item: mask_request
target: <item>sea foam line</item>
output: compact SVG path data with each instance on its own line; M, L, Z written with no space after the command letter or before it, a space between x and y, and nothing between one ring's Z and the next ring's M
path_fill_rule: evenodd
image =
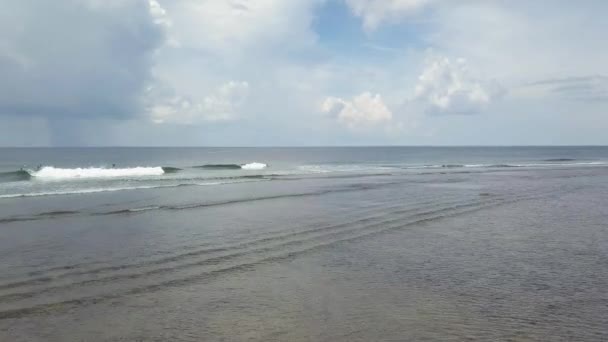
M8 194L0 195L0 199L5 199L27 197L36 197L62 195L73 195L120 191L148 189L165 188L171 188L185 186L205 186L229 184L262 181L266 179L260 179L258 180L249 180L218 182L188 183L171 184L161 185L138 186L128 187L106 188L100 188L84 189L60 191L39 192L33 193L28 193Z

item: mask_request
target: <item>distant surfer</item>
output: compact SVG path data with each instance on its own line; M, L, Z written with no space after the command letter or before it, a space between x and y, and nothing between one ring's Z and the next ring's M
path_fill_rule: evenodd
M112 168L115 168L116 164L112 164Z

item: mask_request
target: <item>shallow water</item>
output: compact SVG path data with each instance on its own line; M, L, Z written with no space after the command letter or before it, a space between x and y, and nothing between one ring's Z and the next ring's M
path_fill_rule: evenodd
M236 177L261 175L265 178L200 186L157 186L161 179L93 179L91 183L72 185L83 180L61 179L61 186L80 190L74 194L0 198L0 341L130 341L134 340L219 341L401 341L405 340L604 341L608 339L608 167L603 166L608 148L450 149L380 148L370 149L260 149L247 153L235 148L221 158L199 158L214 149L156 150L137 153L121 151L124 165L153 167L256 162L268 163L268 168L253 175L241 170L212 170L213 176L197 174L197 178L216 177L220 173L239 173ZM106 149L87 152L87 159L77 162L83 151L26 151L46 156L43 164L66 168L112 165ZM85 193L82 189L117 186L113 182L154 184L149 188ZM15 164L15 150L4 151L2 168L10 170ZM56 182L38 184L44 192L56 192ZM518 167L488 167L500 164L527 165ZM301 165L318 169L301 172ZM449 167L424 167L428 165L453 165Z

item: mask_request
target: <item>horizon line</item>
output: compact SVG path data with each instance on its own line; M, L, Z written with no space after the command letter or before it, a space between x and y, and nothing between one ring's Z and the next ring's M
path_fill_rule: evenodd
M463 147L608 147L608 144L576 144L572 145L564 144L541 144L503 145L497 144L493 145L489 144L485 145L468 145L464 144L462 145L255 145L249 146L209 145L101 145L79 146L0 146L0 149L19 148L106 148L358 148L381 147L421 147L440 148Z

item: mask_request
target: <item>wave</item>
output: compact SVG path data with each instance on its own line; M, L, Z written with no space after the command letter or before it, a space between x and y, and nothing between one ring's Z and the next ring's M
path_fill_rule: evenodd
M265 169L267 166L268 165L264 163L252 162L254 163L250 163L242 165L241 168L245 170L258 170Z
M404 169L444 169L471 168L498 168L505 167L503 168L512 167L520 167L520 165L502 164L438 164L434 165L418 165L401 167Z
M148 206L146 207L145 207L126 209L130 212L134 213L146 211L161 209L161 207L159 206Z
M445 164L440 166L442 168L502 168L521 167L525 166L527 165L511 164Z
M350 172L364 171L366 172L380 170L400 169L405 170L423 170L460 169L489 169L512 168L529 168L583 166L608 166L608 162L604 161L582 162L572 162L575 160L568 160L564 158L558 162L530 163L504 163L456 164L445 164L405 165L401 164L383 165L366 164L354 165L307 165L298 167L302 171L312 173ZM458 171L449 171L451 173Z
M194 166L194 168L206 169L211 170L237 170L241 169L246 170L258 170L265 169L268 165L264 163L252 162L254 163L240 164L207 164L198 166Z
M500 164L488 166L489 167L516 167L520 168L529 167L533 168L554 167L560 167L593 166L604 166L608 165L608 162L597 161L592 162L569 162L537 163L511 164Z
M163 171L166 173L174 173L178 172L182 170L181 168L165 166L166 167L162 167Z
M24 221L31 221L51 218L63 216L75 215L79 213L79 211L67 210L57 210L55 211L45 212L29 216L16 216L12 217L0 218L0 224L4 223L8 223Z
M384 172L400 168L405 169L409 167L401 167L394 165L355 164L323 164L321 165L302 165L298 167L298 171L304 174L314 174L333 173L338 172L342 173L365 172L378 172L376 171ZM299 174L297 173L291 173L294 174Z
M545 159L541 161L550 162L557 162L572 161L576 161L576 159L570 158L553 158L549 159Z
M557 159L552 163L533 163L511 164L466 164L461 167L468 168L513 168L536 167L540 167L563 166L595 166L608 165L606 162L601 162L597 161L593 162L565 162L567 161L572 161L568 159ZM557 162L561 160L563 162Z
M98 168L94 167L86 168L57 168L50 166L46 166L37 171L28 170L29 175L38 179L75 179L98 178L122 178L129 177L152 176L164 175L165 171L163 167L144 167L122 168Z
M257 239L253 239L234 244L201 248L158 259L152 259L137 263L105 266L83 270L69 271L58 276L43 276L36 279L27 279L17 282L1 284L7 289L46 284L40 288L22 291L1 296L3 301L9 300L16 301L44 298L61 298L56 301L32 304L28 303L0 312L0 319L15 319L32 314L50 314L57 310L69 310L73 307L80 307L127 296L142 294L172 287L185 286L230 272L241 272L257 266L281 260L287 260L296 256L351 241L361 240L439 220L520 201L544 197L545 195L530 195L517 197L513 196L489 201L463 201L459 203L443 203L439 206L433 207L421 206L414 211L390 216L365 217L358 221L346 222L289 233L275 234ZM70 297L74 289L87 289L87 296ZM109 284L121 284L120 291L107 292ZM55 280L60 277L66 279L60 283ZM126 269L130 271L122 273Z
M226 170L241 169L241 165L235 164L204 164L206 165L196 166L193 168L197 168L213 170Z
M60 195L72 195L87 194L109 192L133 190L158 189L163 188L172 188L194 186L206 186L230 184L250 182L267 181L274 180L270 178L259 175L250 175L252 176L232 177L226 177L206 179L202 182L182 182L175 184L162 184L135 186L101 188L93 188L75 189L52 191L35 192L27 193L4 194L0 194L0 199L5 199L31 197L53 196Z
M27 197L36 197L47 196L62 195L85 194L105 192L110 192L128 190L150 189L155 188L166 187L164 186L138 186L136 187L128 187L106 188L79 189L58 191L38 192L27 193L7 194L0 195L0 199L14 198Z
M449 168L447 169L460 168L472 168L493 167L500 167L500 165L504 165L506 168L506 164L495 165L489 164L428 164L426 165L409 165L400 168L405 169L442 169Z
M25 170L17 170L19 171L1 172L0 175L0 182L6 182L21 181L28 180L32 177L31 176L29 172Z
M489 168L511 168L520 167L524 167L525 165L506 164L492 164L487 166Z

